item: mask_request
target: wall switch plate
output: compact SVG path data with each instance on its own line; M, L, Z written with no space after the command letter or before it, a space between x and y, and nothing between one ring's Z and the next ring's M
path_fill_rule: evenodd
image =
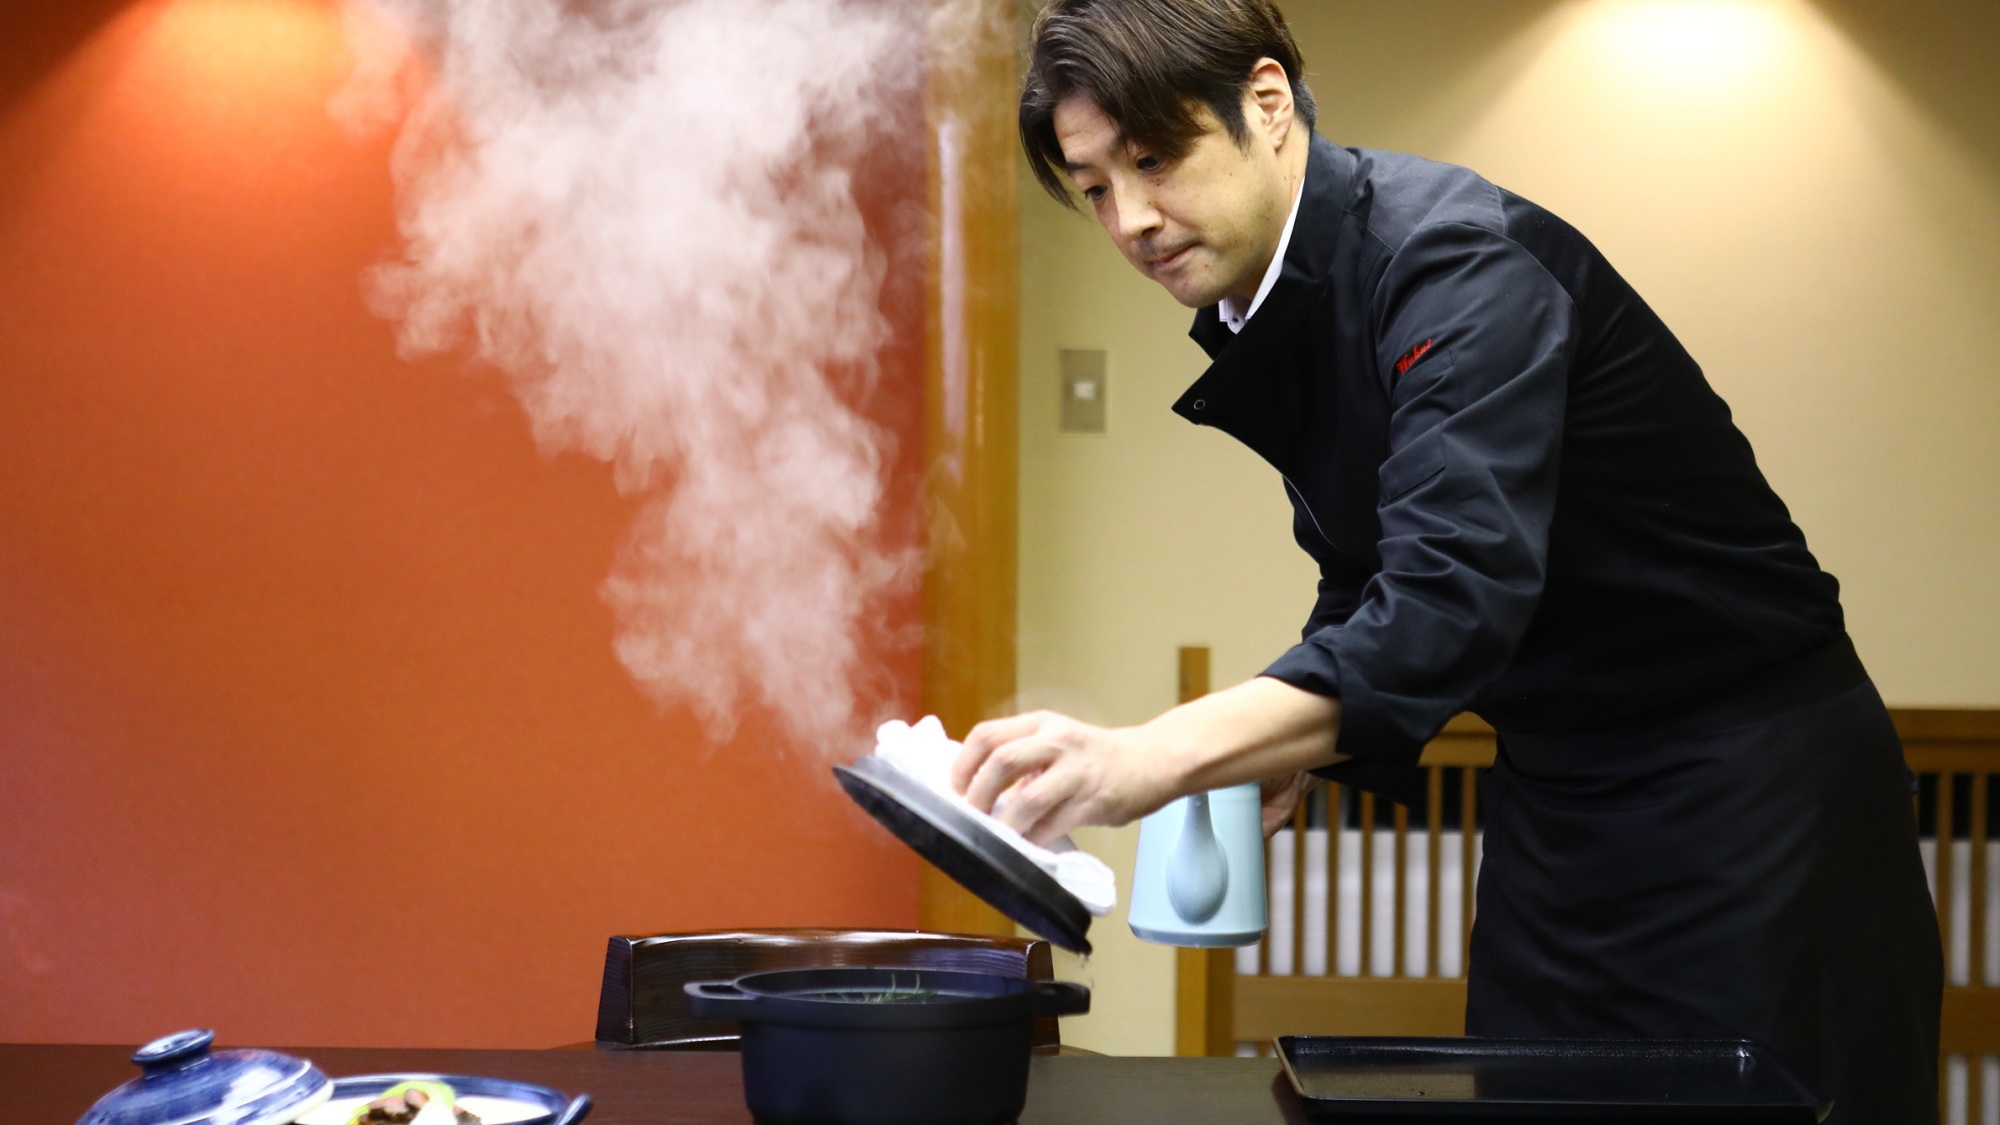
M1107 356L1104 350L1066 350L1060 351L1060 431L1067 433L1104 433L1106 429L1107 371Z

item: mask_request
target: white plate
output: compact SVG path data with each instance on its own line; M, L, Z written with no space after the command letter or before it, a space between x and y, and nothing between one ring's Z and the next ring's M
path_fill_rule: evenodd
M456 1098L456 1104L480 1119L482 1125L509 1125L548 1116L549 1112L545 1107L513 1099L473 1095ZM354 1113L375 1098L363 1096L332 1099L297 1120L297 1125L345 1125Z

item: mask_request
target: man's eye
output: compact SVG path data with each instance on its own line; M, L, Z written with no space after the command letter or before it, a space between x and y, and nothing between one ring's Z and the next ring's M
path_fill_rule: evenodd
M1092 203L1096 203L1101 201L1105 195L1106 189L1101 186L1092 186L1082 190L1083 196Z
M1157 157L1152 155L1142 155L1135 162L1135 166L1140 172L1151 173L1161 170L1164 166L1163 162Z

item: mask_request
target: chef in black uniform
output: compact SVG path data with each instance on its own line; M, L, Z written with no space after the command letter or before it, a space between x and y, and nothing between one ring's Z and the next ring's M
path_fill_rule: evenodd
M1463 169L1404 155L1339 147L1313 134L1314 108L1294 41L1269 0L1057 0L1039 18L1019 115L1027 156L1044 186L1073 207L1072 186L1134 266L1198 313L1191 334L1214 361L1173 407L1186 420L1230 433L1283 474L1297 542L1319 564L1318 596L1300 642L1256 678L1133 727L1107 730L1044 711L985 723L969 734L954 777L972 801L1040 840L1085 824L1123 824L1185 793L1256 779L1266 783L1268 827L1286 817L1309 771L1405 800L1420 792L1419 750L1455 712L1474 711L1499 732L1469 963L1468 1033L1489 1036L1751 1038L1767 1043L1836 1104L1836 1125L1909 1125L1936 1120L1940 953L1897 735L1845 632L1835 579L1820 569L1695 360L1587 239L1551 213Z

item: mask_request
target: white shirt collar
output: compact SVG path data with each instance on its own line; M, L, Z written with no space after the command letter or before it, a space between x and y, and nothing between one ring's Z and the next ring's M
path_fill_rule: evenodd
M1233 333L1239 333L1247 322L1257 311L1273 287L1280 274L1298 212L1304 184L1302 179L1297 189L1275 253L1247 310L1239 312L1235 299L1226 296L1219 301L1217 309L1221 321Z

